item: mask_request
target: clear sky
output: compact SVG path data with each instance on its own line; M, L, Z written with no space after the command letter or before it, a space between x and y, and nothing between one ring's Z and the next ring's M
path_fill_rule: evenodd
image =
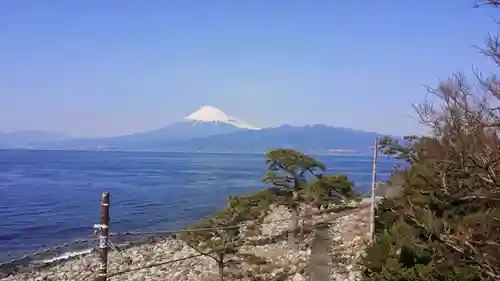
M161 127L180 120L204 104L214 106L250 124L263 127L284 124L302 125L319 123L396 134L419 133L421 129L412 118L411 101L418 101L426 95L424 85L434 85L458 69L470 73L473 66L481 65L483 70L491 70L491 64L471 45L482 44L485 35L498 30L491 17L499 12L490 8L472 9L473 0L367 1L314 0L310 1L278 0L231 1L227 0L201 1L164 1L110 0L62 1L16 0L0 2L0 130L39 129L69 133L75 136L104 136L129 133Z

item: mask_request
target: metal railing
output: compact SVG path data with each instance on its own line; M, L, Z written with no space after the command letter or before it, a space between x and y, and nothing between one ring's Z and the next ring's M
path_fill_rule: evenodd
M8 266L14 265L28 259L32 258L65 248L75 244L88 243L99 241L97 248L99 259L99 267L85 278L90 278L94 277L94 281L106 281L110 278L129 272L155 267L182 261L208 255L220 251L221 249L196 254L185 257L149 264L139 268L133 268L112 272L108 272L108 259L109 249L115 248L109 237L122 236L158 236L162 235L209 231L238 228L248 225L248 223L242 223L231 225L216 227L183 229L177 230L134 232L129 232L113 233L109 231L109 224L110 194L107 192L103 192L101 200L101 208L100 223L93 226L98 236L98 238L87 238L74 240L70 242L59 244L53 247L39 250L34 252L28 253L18 258L5 261L0 264L0 270ZM348 207L344 206L329 208L308 214L295 217L279 219L265 222L255 222L253 226L261 226L285 221L298 220L303 220L302 228L305 220L311 219L316 215L335 212L336 216L330 217L330 220L338 218L352 213L362 208L367 208L371 205L361 205L354 207ZM7 274L15 274L14 270Z

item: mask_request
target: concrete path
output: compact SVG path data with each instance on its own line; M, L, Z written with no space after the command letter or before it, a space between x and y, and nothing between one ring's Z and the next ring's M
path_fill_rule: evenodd
M311 256L309 262L309 271L310 281L330 281L330 275L329 271L331 258L330 258L328 253L331 246L331 241L329 237L328 230L328 224L320 224L316 226L315 235L313 239L311 251Z
M361 201L359 208L346 210L334 213L321 220L315 227L311 250L311 254L308 267L310 279L309 281L327 281L334 280L331 275L332 265L332 258L330 254L335 249L332 238L328 231L330 224L340 218L349 214L358 214L354 218L352 222L347 222L348 226L343 229L340 234L343 241L349 241L358 236L364 236L368 231L367 225L365 222L369 218L370 204L369 199Z

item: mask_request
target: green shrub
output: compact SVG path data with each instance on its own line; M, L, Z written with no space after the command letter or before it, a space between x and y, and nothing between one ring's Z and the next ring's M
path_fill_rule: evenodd
M314 180L308 183L302 192L304 198L314 206L318 208L322 206L326 206L330 203L339 203L343 200L351 200L360 198L360 194L354 191L352 182L344 175L323 175L322 177L314 179Z
M413 139L406 145L406 156L412 166L405 171L397 173L398 180L404 179L402 183L403 193L399 196L384 200L379 204L376 215L375 226L376 242L368 248L363 262L365 266L365 280L389 281L410 280L420 281L429 280L471 281L482 280L498 280L500 268L500 219L500 203L497 185L488 181L479 181L474 174L464 174L465 167L472 167L477 148L456 152L450 143L431 138ZM396 151L397 145L391 142L392 152ZM482 173L479 167L475 167L477 173Z

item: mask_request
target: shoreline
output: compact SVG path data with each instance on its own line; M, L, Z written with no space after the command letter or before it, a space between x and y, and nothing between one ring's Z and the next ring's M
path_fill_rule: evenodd
M74 260L85 259L96 255L98 247L97 236L88 240L92 240L92 247L79 247L52 255L48 255L37 258L27 258L21 261L16 262L0 266L0 278L7 277L43 269L51 268ZM154 245L160 243L170 240L176 241L183 243L179 236L177 231L181 231L187 228L181 228L170 233L160 234L146 234L142 237L136 238L138 236L132 235L134 238L128 239L116 238L119 236L110 236L110 241L112 246L108 250L110 254L117 251L123 251L135 248L140 248L144 246ZM276 215L277 210L285 207L281 206L273 206L268 215L278 220L281 220L289 215L280 214ZM339 209L333 212L341 212L345 209L352 208L347 206L334 206ZM325 211L330 212L332 210L319 210L313 215L321 216L325 214ZM217 211L193 222L196 222L211 217L219 211ZM281 227L279 231L284 231L285 228ZM116 240L121 242L115 243ZM289 220L289 218L284 220Z
M73 260L84 259L96 254L98 249L96 238L90 238L93 242L93 247L76 248L72 250L62 252L55 255L43 257L37 259L27 258L20 261L0 266L0 278L3 278L19 274L30 272L41 269L51 268ZM122 251L160 243L170 240L177 241L183 243L178 234L187 228L182 228L177 230L173 230L172 233L164 234L150 234L146 237L142 237L137 239L118 239L124 242L116 243L112 241L118 236L110 236L111 247L108 248L108 254L118 251ZM267 217L272 217L275 221L270 224L286 224L290 223L290 215L284 213L285 206L273 206ZM349 204L345 206L337 206L333 205L334 212L341 212L352 208ZM332 209L322 210L318 209L313 215L320 217L333 210ZM215 212L205 217L194 221L195 223L202 220L211 217L218 212ZM277 227L282 233L288 227ZM268 222L262 225L270 223Z
M274 204L270 206L270 210L259 224L257 234L252 231L248 232L250 225L256 225L251 221L247 221L239 226L243 243L237 247L236 253L229 256L235 258L236 263L227 263L225 271L230 277L226 280L245 280L240 276L259 276L267 280L273 280L277 275L285 277L279 280L293 281L297 275L303 276L310 261L312 243L314 236L314 229L318 224L331 223L338 225L338 221L346 220L348 216L352 216L366 209L366 199L358 202L350 201L340 205L330 205L325 209L318 209L304 204L300 209L299 216L305 218L309 208L307 227L303 225L305 230L298 251L286 238L286 234L292 225L292 215L286 207ZM155 235L126 244L117 245L108 252L108 275L117 281L143 281L178 280L182 281L215 280L218 273L217 265L212 258L204 256L186 244L178 234ZM5 276L0 276L0 281L44 280L49 281L94 281L100 264L97 252L95 248L89 253L52 261L54 262L21 267Z
M132 267L132 271L142 272L135 275L130 273L132 277L118 280L144 280L133 276L154 274L155 270L167 270L171 276L179 276L178 271L184 274L191 274L188 280L197 280L193 275L200 276L207 274L217 274L216 265L211 258L204 256L188 259L171 266L167 266L149 270L145 269L142 271L141 266L146 269L148 264L165 260L180 259L199 254L180 239L179 235L171 234L155 235L128 243L120 245L113 245L117 248L108 251L108 272L112 274L125 271ZM96 248L87 253L73 256L63 259L59 259L46 263L32 263L28 265L18 267L6 274L0 276L0 281L41 280L93 280L99 265ZM279 206L274 207L264 219L269 222L264 223L260 226L263 230L260 239L266 242L261 245L254 245L250 242L241 247L240 250L251 251L260 247L268 247L270 243L275 243L281 248L288 248L285 242L277 242L270 238L288 228L290 224L290 217L286 208ZM302 252L303 262L307 261L304 250ZM248 225L242 224L239 229L243 229ZM129 272L123 275L128 276ZM181 270L171 270L176 268Z
M64 251L51 255L49 254L44 257L42 253L40 258L32 258L30 257L20 260L21 257L17 258L20 261L17 261L0 266L0 278L2 278L14 275L44 268L48 268L73 260L86 257L90 255L94 255L98 249L98 241L94 241L93 246L89 247L76 247L70 250ZM177 239L176 235L172 234L157 234L137 239L123 240L125 241L115 244L113 241L113 236L109 237L112 247L107 248L109 252L125 250L136 247L140 247L144 245L154 244L162 241L166 239ZM51 248L46 248L38 251L41 252ZM8 259L2 262L4 262L15 259ZM98 238L90 238L90 240L95 240Z

